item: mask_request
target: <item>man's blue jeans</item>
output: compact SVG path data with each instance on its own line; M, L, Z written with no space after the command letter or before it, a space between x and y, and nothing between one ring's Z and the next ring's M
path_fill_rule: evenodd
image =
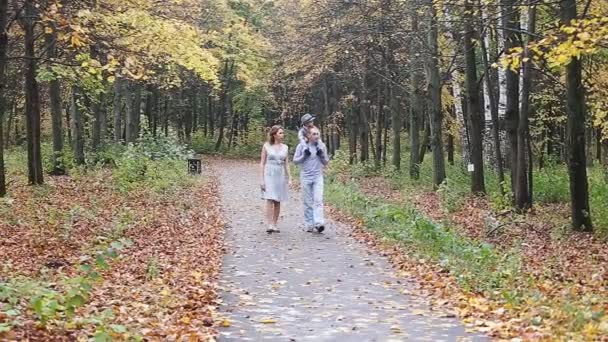
M307 228L318 227L325 224L324 219L324 209L323 202L324 182L323 175L319 175L316 179L301 179L302 191L304 207L304 219Z

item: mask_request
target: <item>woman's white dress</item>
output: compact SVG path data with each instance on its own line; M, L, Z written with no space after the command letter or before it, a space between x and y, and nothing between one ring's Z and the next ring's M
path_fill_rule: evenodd
M284 202L288 200L288 181L287 174L285 170L285 164L288 157L288 146L284 144L276 145L270 145L269 143L265 143L263 147L266 151L267 158L264 171L265 190L263 193L262 198L266 200L273 200L279 202Z

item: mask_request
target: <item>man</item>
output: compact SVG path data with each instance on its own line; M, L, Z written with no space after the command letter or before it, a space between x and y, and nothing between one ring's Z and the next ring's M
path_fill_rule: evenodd
M323 189L324 185L323 172L324 168L329 162L329 158L326 147L320 139L320 132L316 127L312 127L308 132L307 141L301 142L296 149L293 162L301 166L300 179L304 204L304 218L306 227L308 232L316 232L320 233L324 231L325 227L323 208Z
M298 138L300 143L305 143L307 142L308 134L311 129L315 127L314 122L316 118L312 115L307 113L302 116L300 121L302 126L298 132Z

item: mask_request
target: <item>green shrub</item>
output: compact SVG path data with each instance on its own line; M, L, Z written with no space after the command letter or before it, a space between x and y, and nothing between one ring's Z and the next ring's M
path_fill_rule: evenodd
M535 172L533 181L534 191L534 200L539 203L563 203L569 201L569 177L566 168L563 166L555 165Z
M244 133L234 138L233 144L230 148L227 146L228 142L227 137L217 152L215 149L215 145L217 141L217 137L213 136L205 136L202 131L195 133L192 137L190 146L196 153L207 154L219 154L234 158L239 158L254 159L260 157L261 147L267 139L267 134L268 128L263 127L259 122L252 122L249 127L249 131ZM293 153L298 143L297 132L290 130L286 130L285 142L290 148L290 153Z
M590 173L589 177L590 199L591 217L596 230L602 237L608 237L608 182L601 167L595 167Z
M448 178L446 178L439 187L437 191L441 200L443 208L448 212L455 212L461 208L468 193L457 187L453 181Z

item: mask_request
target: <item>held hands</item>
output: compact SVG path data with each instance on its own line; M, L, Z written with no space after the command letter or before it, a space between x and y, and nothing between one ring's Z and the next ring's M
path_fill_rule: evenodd
M324 156L324 152L323 149L318 148L316 154L317 156L322 158Z
M304 151L305 156L307 157L311 156L311 153L309 149L307 147Z

